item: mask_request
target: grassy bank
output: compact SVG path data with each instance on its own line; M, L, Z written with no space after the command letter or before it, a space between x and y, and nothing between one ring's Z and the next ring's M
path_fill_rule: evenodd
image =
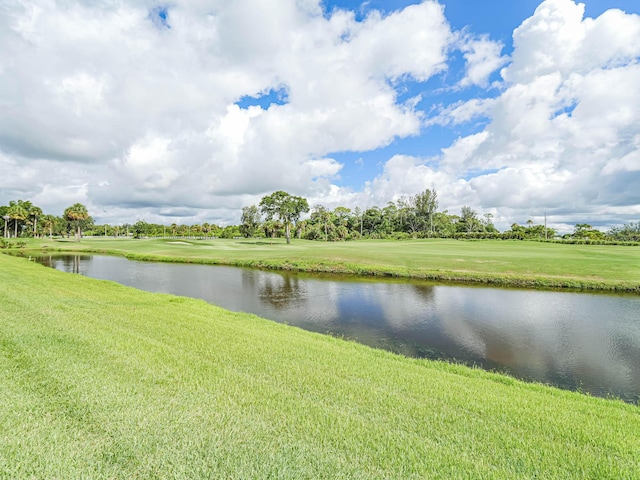
M517 381L510 378L460 366L406 358L242 314L230 313L201 301L138 291L112 283L61 273L21 259L0 255L0 478L535 478L638 478L640 474L640 411L639 407Z
M640 247L572 245L516 241L460 241L444 239L408 241L364 241L340 243L297 240L291 245L285 245L282 240L181 240L85 239L80 243L64 240L29 241L28 248L38 250L46 248L51 250L101 252L127 256L132 259L219 264L316 272L332 272L350 274L406 277L534 288L570 288L590 290L621 291L640 293Z

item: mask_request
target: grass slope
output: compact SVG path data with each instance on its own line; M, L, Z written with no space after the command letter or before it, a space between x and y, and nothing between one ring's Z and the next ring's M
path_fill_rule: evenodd
M40 249L44 247L69 251L88 251L118 254L134 259L208 263L321 272L333 272L363 275L381 275L496 284L533 288L572 288L596 290L614 290L640 293L640 247L575 245L514 241L483 241L469 242L444 239L405 241L366 241L333 243L296 240L290 246L281 241L238 240L180 241L161 239L138 240L126 239L85 239L79 243L71 241L30 241L29 248Z
M199 300L142 292L112 283L61 273L18 258L0 256L0 478L484 478L640 478L640 408L617 401L593 398L459 366L406 358L242 314L228 312Z

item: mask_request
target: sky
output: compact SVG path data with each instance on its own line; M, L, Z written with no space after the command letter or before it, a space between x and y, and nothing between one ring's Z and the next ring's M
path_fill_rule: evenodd
M307 198L311 206L369 208L435 188L441 209L458 215L462 206L471 206L480 214L491 213L498 229L533 220L569 232L576 223L588 223L600 229L640 220L640 3L636 0L517 0L369 0L171 0L0 0L0 206L17 199L29 200L55 216L76 202L84 203L97 223L215 223L221 226L240 223L241 210L278 189Z

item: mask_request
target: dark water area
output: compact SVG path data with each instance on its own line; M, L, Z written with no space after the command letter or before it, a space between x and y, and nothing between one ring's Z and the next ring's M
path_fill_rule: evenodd
M312 331L331 334L408 356L459 362L505 373L522 379L544 383L601 397L613 396L638 405L640 398L640 297L632 295L613 295L441 285L420 281L387 281L266 271L229 267L130 261L120 257L81 255L57 255L38 258L39 262L60 270L113 281L143 290L200 298L229 310L247 312Z

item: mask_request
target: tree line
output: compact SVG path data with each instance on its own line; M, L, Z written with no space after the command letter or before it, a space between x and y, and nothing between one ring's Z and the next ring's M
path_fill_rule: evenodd
M189 225L173 223L169 225L150 223L140 220L133 224L124 223L119 225L96 225L84 205L77 203L65 209L62 216L44 214L42 209L28 201L18 200L0 207L2 238L73 236L79 241L83 235L121 237L233 238L244 237L276 238L283 237L290 243L292 237L311 240L330 241L344 241L364 238L389 239L429 238L551 240L559 239L557 231L545 225L536 225L531 219L522 225L513 222L510 229L501 232L494 226L492 214L481 215L470 206L463 206L458 214L438 210L438 196L435 190L428 189L415 195L388 202L384 207L374 206L364 209L339 206L332 210L318 204L311 208L305 198L278 191L263 197L258 205L243 207L239 225L220 226L207 222ZM589 242L640 242L640 222L631 222L604 232L584 223L576 224L573 232L562 236L562 241Z
M74 235L78 242L82 236L82 230L89 228L94 222L83 204L77 203L65 209L62 217L49 214L44 214L41 208L29 201L18 200L10 201L8 205L0 206L0 215L3 221L1 226L3 238L17 238Z
M509 230L501 232L494 226L492 214L481 215L470 206L463 206L459 214L450 213L446 210L438 211L438 196L435 190L428 189L415 195L388 202L384 207L373 206L367 209L339 207L332 210L318 204L310 209L306 200L280 191L264 197L259 205L244 207L242 211L240 230L244 237L284 237L288 239L292 228L296 237L311 240L338 241L355 240L362 238L382 239L437 238L494 239L520 239L553 240L559 238L556 229L543 225L537 225L529 219L524 226L514 222ZM576 224L573 233L561 236L563 241L609 241L640 242L640 223L632 222L621 227L614 227L605 233L587 224ZM309 217L301 220L301 214L310 212Z

